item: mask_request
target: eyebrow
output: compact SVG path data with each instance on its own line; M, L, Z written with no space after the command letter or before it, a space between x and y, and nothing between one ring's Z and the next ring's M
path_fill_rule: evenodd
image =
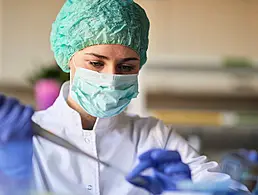
M84 53L84 55L89 55L94 56L101 59L105 59L108 60L109 58L105 56L94 53Z
M101 55L94 53L84 53L84 55L89 55L97 57L97 58L109 60L110 59L106 56ZM128 57L130 58L125 58L121 60L120 59L120 63L125 63L123 62L131 61L135 60L140 61L138 58L132 57Z

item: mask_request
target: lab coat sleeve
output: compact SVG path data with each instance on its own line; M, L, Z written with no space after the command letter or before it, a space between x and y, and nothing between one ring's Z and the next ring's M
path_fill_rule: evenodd
M205 156L200 156L188 143L188 142L173 130L168 130L167 139L164 148L170 150L175 150L179 152L184 163L188 164L191 170L193 183L194 182L227 182L229 183L229 187L233 189L240 189L245 191L249 190L243 185L231 179L229 175L222 173L219 172L220 170L217 162L212 161L208 161L207 157Z

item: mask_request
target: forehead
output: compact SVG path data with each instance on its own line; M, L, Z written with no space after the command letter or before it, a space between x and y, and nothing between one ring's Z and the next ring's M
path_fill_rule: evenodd
M125 58L132 57L139 58L139 56L135 51L128 47L121 45L96 45L88 47L87 47L81 51L84 53L95 53L101 55L106 56L110 58Z

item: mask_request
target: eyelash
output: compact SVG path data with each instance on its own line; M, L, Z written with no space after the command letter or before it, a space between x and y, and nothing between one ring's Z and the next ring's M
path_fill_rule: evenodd
M104 65L105 64L101 62L91 61L88 63L94 67L99 67Z
M134 70L136 68L134 66L126 65L119 65L119 69L123 70L121 69L126 68L127 70L125 71L129 72Z
M123 64L119 65L118 68L122 71L126 69L126 72L130 72L134 70L135 70L135 66ZM103 64L105 63L101 62L93 61L89 61L89 64L95 68L100 68L105 65Z

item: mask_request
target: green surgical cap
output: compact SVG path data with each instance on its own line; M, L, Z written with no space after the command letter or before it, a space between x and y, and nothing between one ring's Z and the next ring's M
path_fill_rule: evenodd
M68 65L71 58L76 52L93 45L108 44L118 44L126 46L134 50L140 56L141 66L146 63L147 57L147 52L149 40L148 38L149 32L149 21L145 12L140 6L131 0L67 0L65 3L52 26L51 39L51 46L58 64L64 72L69 72L70 70Z

